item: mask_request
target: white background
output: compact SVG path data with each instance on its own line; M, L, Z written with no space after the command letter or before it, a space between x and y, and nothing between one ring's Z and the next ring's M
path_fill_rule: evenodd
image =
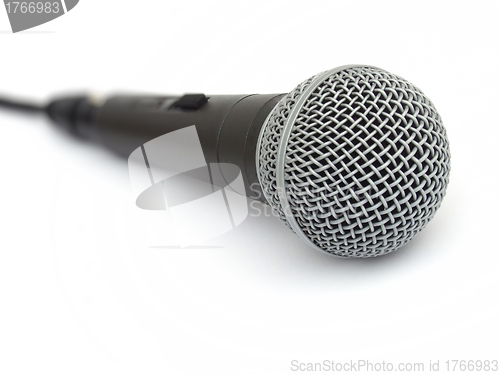
M354 360L424 362L453 359L500 359L498 211L500 68L500 5L493 1L303 1L277 1L253 2L83 0L75 9L59 19L26 32L12 35L5 10L0 10L0 92L42 100L54 94L76 89L108 93L121 90L160 93L283 93L317 72L349 63L371 64L402 76L422 89L435 102L447 129L452 151L452 174L447 196L432 222L408 246L393 254L370 260L347 260L330 257L308 248L275 218L250 218L233 231L197 249L164 248L167 230L157 214L136 209L130 191L126 162L99 148L61 135L44 120L0 111L1 223L0 250L0 374L291 374L291 361Z

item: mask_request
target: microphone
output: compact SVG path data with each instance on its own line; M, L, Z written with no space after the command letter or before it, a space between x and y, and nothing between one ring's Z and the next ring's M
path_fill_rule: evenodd
M98 141L119 154L126 156L143 144L168 132L195 125L207 163L232 163L241 169L248 196L269 204L284 223L303 240L314 248L327 254L343 257L375 257L395 251L407 243L430 221L441 204L449 181L450 165L449 143L441 118L431 101L416 87L402 78L378 68L362 65L349 65L322 72L301 83L288 94L256 95L218 95L190 94L182 96L120 96L109 98L103 105L95 105L86 97L67 98L54 101L46 107L46 113L57 123L78 136Z

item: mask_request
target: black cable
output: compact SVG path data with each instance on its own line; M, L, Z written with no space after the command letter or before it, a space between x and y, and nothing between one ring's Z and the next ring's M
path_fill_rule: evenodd
M45 106L43 106L31 103L14 100L8 99L4 97L0 97L0 108L2 108L28 113L39 113L45 111Z

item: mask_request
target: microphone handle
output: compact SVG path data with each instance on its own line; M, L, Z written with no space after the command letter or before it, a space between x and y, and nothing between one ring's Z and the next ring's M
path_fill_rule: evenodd
M207 163L230 163L238 166L241 170L247 196L265 201L258 180L255 157L259 133L268 115L285 94L253 95L216 95L208 97L203 94L188 94L183 96L117 96L109 98L101 107L92 106L88 99L75 98L56 100L47 107L47 112L53 121L65 127L78 136L96 141L118 154L127 157L136 149L145 143L169 132L195 125Z

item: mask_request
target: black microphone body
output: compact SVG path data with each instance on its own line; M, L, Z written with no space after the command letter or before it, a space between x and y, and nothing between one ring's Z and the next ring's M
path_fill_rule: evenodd
M258 180L255 156L259 133L268 115L285 94L251 95L217 95L208 97L203 94L188 94L183 96L117 96L109 98L100 107L89 105L88 99L80 98L56 100L49 107L48 113L54 120L78 136L100 143L117 154L127 157L136 149L151 140L170 132L195 125L207 163L230 163L241 169L247 196L265 201ZM63 109L72 113L59 116ZM75 122L68 122L72 118Z

